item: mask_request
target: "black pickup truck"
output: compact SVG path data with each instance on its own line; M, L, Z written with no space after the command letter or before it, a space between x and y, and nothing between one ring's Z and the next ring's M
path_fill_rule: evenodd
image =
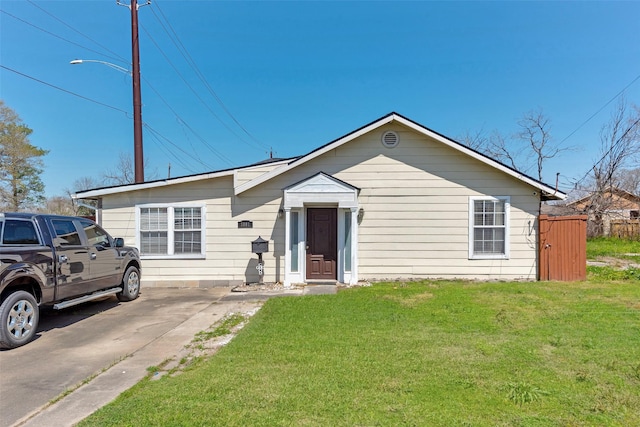
M60 309L115 294L120 301L129 301L137 298L140 290L141 267L138 249L124 246L123 238L113 238L96 223L86 218L40 214L14 213L0 213L0 348L14 348L25 344L34 338L38 324L40 307L45 305Z

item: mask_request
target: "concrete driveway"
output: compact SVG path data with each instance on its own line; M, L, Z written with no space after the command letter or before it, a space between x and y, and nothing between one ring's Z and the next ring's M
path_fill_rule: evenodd
M120 303L113 297L59 311L44 311L41 316L37 337L33 342L17 349L0 351L0 426L24 425L51 426L73 425L144 377L147 367L157 365L176 354L191 341L195 334L218 321L228 312L242 310L242 306L256 304L250 301L220 301L230 294L227 288L198 289L151 288L143 289L139 298L133 302ZM81 399L65 398L70 407L52 412L44 406L64 392L97 375L102 374L70 395L80 394Z

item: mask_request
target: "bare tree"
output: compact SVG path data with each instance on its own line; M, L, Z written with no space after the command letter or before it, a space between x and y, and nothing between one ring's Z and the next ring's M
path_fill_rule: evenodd
M502 134L494 130L488 140L487 146L485 148L485 154L492 158L513 168L514 169L519 169L522 163L522 150L515 150L506 138Z
M560 153L570 149L561 146L553 142L550 130L551 130L550 119L540 110L536 110L524 114L522 118L518 121L519 131L516 135L517 139L527 144L529 153L534 156L538 180L542 181L542 174L545 161L555 157Z
M540 110L526 112L517 122L519 130L511 137L506 137L500 132L495 130L487 137L483 130L475 133L468 131L460 138L461 142L469 147L482 153L512 168L525 172L535 168L538 180L542 180L543 168L547 160L556 157L559 153L572 149L568 147L563 147L559 144L554 142L551 135L551 120Z
M619 184L620 188L625 190L636 195L640 195L640 168L635 168L631 169L623 169L619 174L616 180Z
M476 151L484 152L487 146L488 140L483 129L473 133L467 129L464 134L458 138L458 142Z
M75 210L73 201L70 198L62 196L54 196L46 199L43 207L37 210L42 212L63 215L76 215L76 210Z
M613 205L615 201L613 190L621 188L622 182L620 178L625 167L636 164L640 153L640 110L636 107L631 112L625 100L621 99L615 108L610 119L602 128L600 134L600 158L592 168L590 180L592 189L588 207L588 211L592 219L592 226L591 235L602 235L604 231L604 222L609 212L613 210Z
M133 159L131 155L126 153L119 153L119 160L114 169L103 172L103 181L108 185L116 185L114 186L130 184L135 183L135 173ZM157 179L157 171L151 172L147 170L148 159L144 159L144 168L147 181Z
M119 155L119 161L115 168L104 172L103 177L104 181L110 185L121 185L130 184L135 182L135 176L132 157L131 156L121 152Z
M83 216L95 216L95 212L97 208L97 202L94 200L86 200L78 201L73 198L73 195L78 192L101 187L103 183L95 178L86 176L75 180L72 185L72 189L66 189L67 200L71 203L74 215Z

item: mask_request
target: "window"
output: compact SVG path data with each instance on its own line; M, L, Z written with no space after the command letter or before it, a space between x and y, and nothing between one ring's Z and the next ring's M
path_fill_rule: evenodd
M4 230L2 234L2 244L31 245L38 245L39 241L35 229L34 225L31 221L21 220L9 220L4 223ZM3 222L0 220L0 231L2 231Z
M351 242L352 225L351 224L352 214L350 210L347 210L344 214L345 227L344 234L344 272L350 272L351 270L352 243Z
M109 235L100 227L92 221L81 219L80 222L84 230L88 240L89 245L94 246L100 248L106 248L111 247L111 243Z
M55 231L58 244L62 246L73 246L82 245L81 240L76 228L72 220L68 219L55 219L51 221Z
M201 233L202 225L200 208L174 208L174 227L175 231L174 246L174 253L177 254L201 254Z
M290 240L291 262L291 272L299 272L299 236L298 232L299 222L299 213L296 211L291 211L290 218Z
M140 206L138 210L139 230L139 247L142 255L149 257L161 257L174 256L182 258L187 257L204 257L204 235L204 208L195 206Z
M469 237L469 258L474 259L503 259L508 258L509 246L509 231L508 227L509 219L509 211L510 205L508 197L490 197L482 198L471 197L469 205L470 224Z

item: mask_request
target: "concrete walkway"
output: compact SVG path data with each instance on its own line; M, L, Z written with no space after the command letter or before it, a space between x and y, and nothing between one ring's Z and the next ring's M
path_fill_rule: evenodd
M46 404L11 425L15 427L72 426L115 399L119 395L144 378L148 374L147 367L156 366L178 354L193 339L195 334L208 328L229 313L236 312L247 312L259 306L269 298L280 296L293 296L337 293L336 285L314 285L298 289L261 292L232 292L228 289L213 292L215 299L209 301L203 309L196 310L186 319L160 335L153 337L127 357L111 366L102 366L100 373L93 378L88 378L84 384L54 403ZM157 292L152 288L143 291L143 294ZM136 332L143 334L144 328L139 328ZM46 369L56 369L49 365Z

